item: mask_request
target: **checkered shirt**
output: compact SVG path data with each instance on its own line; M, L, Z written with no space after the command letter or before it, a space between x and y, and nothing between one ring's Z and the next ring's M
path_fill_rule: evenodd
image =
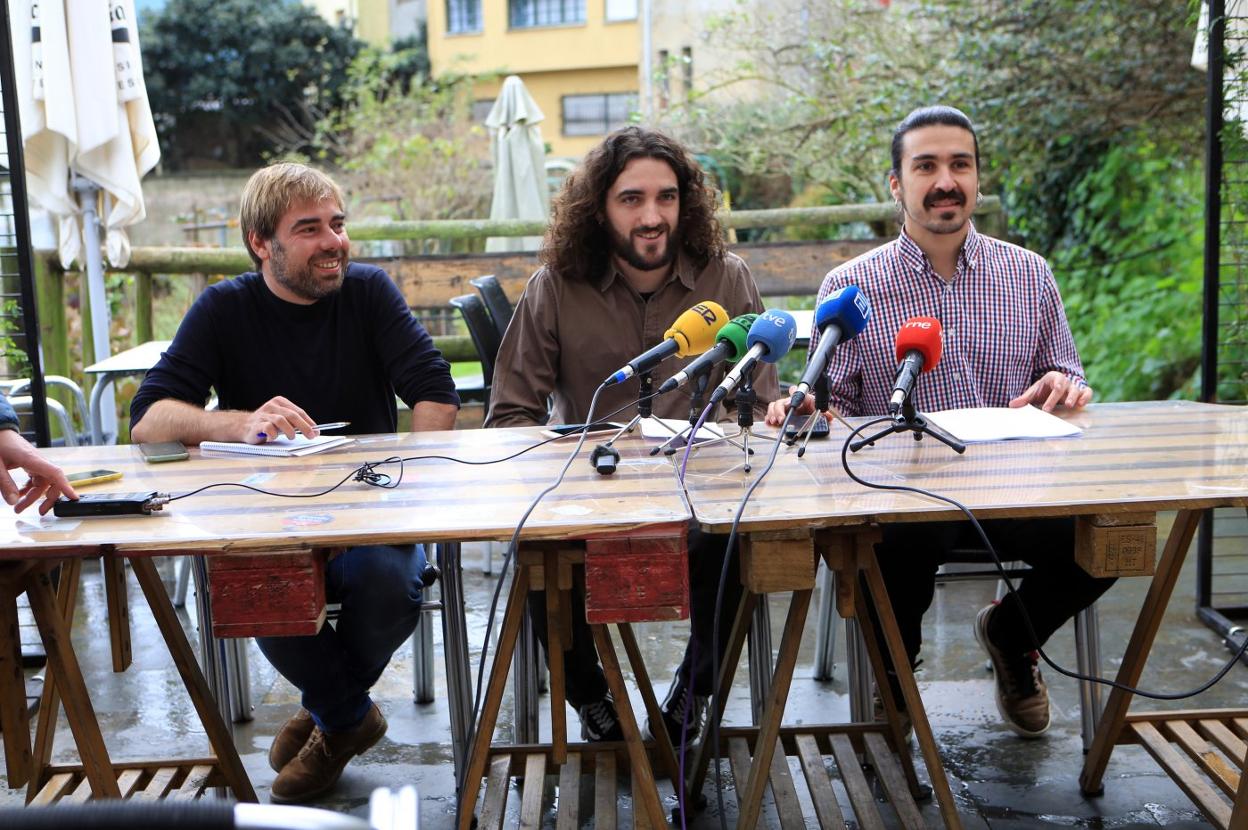
M1003 406L1050 370L1061 371L1077 384L1084 385L1083 371L1052 272L1044 258L1017 246L978 233L972 225L961 250L953 279L947 282L935 272L922 250L903 230L898 238L828 272L818 293L819 302L836 290L854 283L871 301L872 315L865 329L854 339L838 346L828 364L832 406L844 415L885 415L897 369L894 340L904 321L915 316L937 317L943 328L943 353L937 366L919 378L912 401L921 413L962 407ZM809 344L812 354L819 339L815 331Z

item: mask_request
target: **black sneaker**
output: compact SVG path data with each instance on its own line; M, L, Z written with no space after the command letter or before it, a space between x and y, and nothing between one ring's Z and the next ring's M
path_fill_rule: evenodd
M709 703L709 697L692 694L692 689L678 671L670 687L662 708L661 724L675 748L679 750L682 732L687 726L686 744L691 746L700 739ZM647 729L651 738L656 735L655 726L647 719Z
M581 740L592 742L613 741L622 741L624 737L612 698L609 694L601 700L578 707L578 712L581 722Z

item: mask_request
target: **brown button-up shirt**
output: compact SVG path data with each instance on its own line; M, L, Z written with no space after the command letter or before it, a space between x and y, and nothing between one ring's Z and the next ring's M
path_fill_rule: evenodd
M683 254L677 258L670 276L648 299L644 299L612 265L594 279L562 278L543 268L534 273L520 299L497 356L486 427L542 425L548 423L584 423L594 391L608 376L656 344L681 313L701 301L716 301L732 316L764 310L760 295L744 261L729 252L722 261L713 261L699 271ZM596 421L622 407L611 419L623 422L635 415L640 383L636 375L625 382L605 388L593 413ZM690 408L692 383L652 400L654 416L687 420ZM775 364L764 364L755 374L756 417L761 420L768 402L780 396ZM656 387L695 357L667 359L652 372ZM707 395L722 379L726 368L721 364L712 371ZM548 419L548 398L554 403Z

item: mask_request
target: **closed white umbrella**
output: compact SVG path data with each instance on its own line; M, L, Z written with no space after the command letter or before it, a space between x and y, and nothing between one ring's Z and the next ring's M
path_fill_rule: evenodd
M549 217L549 199L545 174L545 151L539 124L545 118L519 77L512 74L505 79L501 91L486 120L486 126L491 132L492 153L495 166L495 178L490 218L544 221ZM537 250L541 237L492 237L487 240L486 251Z
M86 265L94 347L97 361L109 357L109 327L100 240L102 225L109 262L115 267L125 267L131 254L126 227L146 218L140 179L157 164L160 154L142 72L133 0L16 0L12 4L14 26L12 36L29 194L33 202L54 214L58 223L58 248L62 264L68 268L77 259ZM117 433L111 389L102 402L105 433ZM102 218L96 201L103 202Z

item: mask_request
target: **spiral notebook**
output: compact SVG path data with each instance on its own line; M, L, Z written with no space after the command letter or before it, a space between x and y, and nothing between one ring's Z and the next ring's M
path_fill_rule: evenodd
M264 444L251 444L240 442L203 441L200 445L201 451L286 457L310 455L350 443L353 439L341 436L321 436L311 439L297 434L293 440L280 436Z

